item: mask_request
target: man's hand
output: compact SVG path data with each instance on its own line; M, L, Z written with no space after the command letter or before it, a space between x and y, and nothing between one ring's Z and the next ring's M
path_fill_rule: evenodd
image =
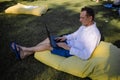
M55 38L56 41L61 42L66 40L66 37L62 36L64 37L59 37Z
M65 49L66 50L70 50L70 48L67 44L63 42L60 42L56 44L58 45L58 46Z

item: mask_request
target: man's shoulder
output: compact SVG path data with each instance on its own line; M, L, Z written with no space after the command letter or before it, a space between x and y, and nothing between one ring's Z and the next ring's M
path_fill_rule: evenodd
M91 29L91 33L94 35L100 35L100 33L99 29L95 26Z

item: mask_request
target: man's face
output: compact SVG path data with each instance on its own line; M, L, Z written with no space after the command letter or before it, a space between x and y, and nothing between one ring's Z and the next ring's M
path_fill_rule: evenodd
M83 24L81 25L88 26L91 24L92 20L92 16L88 16L86 12L87 11L82 11L80 15L80 20L79 21Z

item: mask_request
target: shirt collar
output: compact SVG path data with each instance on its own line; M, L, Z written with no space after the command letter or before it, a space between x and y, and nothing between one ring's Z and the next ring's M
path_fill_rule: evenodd
M95 21L92 25L85 27L87 26L82 25L84 30L87 30L88 29L96 26L96 22Z

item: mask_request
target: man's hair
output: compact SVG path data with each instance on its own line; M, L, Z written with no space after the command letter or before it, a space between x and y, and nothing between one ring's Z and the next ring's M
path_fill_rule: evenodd
M81 9L81 13L82 11L86 11L87 15L88 16L92 16L92 20L94 20L95 14L93 9L89 7L85 7Z

